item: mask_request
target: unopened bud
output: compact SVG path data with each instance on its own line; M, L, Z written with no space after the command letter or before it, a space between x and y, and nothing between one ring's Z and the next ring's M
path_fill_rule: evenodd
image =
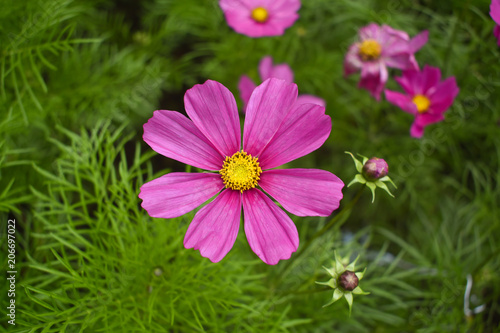
M363 166L362 171L363 175L366 179L371 181L380 179L381 178L385 177L388 173L388 165L384 159L381 159L374 157L366 161L366 162Z
M352 271L345 271L344 273L340 275L339 280L339 284L343 289L347 291L351 291L355 289L358 285L359 280L355 273Z

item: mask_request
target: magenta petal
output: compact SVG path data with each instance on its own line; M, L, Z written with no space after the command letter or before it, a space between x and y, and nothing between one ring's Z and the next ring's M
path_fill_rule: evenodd
M299 17L296 12L300 6L300 0L294 0L256 1L252 0L220 0L219 4L224 13L228 25L237 32L252 37L274 36L283 34L285 29L291 26ZM268 10L269 17L267 21L263 23L254 21L251 17L251 11L257 7L262 7Z
M289 83L293 83L293 79L294 75L291 69L288 64L279 64L274 67L272 57L266 56L260 61L259 66L259 73L263 82L269 78L275 78L279 79L284 80Z
M143 201L141 205L152 217L163 218L172 218L180 216L192 210L200 205L219 192L224 186L221 178L219 174L200 173L170 173L153 180L143 185L139 196Z
M408 71L404 71L402 76L400 77L394 77L395 81L403 88L408 95L413 96L417 94L423 94L421 87L416 87L415 81L416 83L419 79L419 73L421 72L414 70L406 70Z
M224 156L230 156L240 150L241 142L241 132L237 106L234 97L230 91L220 83L215 81L207 80L204 84L195 86L187 91L184 98L186 112L193 122L200 130L220 152Z
M493 35L494 33L494 35L497 39L497 45L500 46L500 25L496 25L494 28Z
M344 62L344 76L348 76L359 71L362 67L363 63L359 56L359 48L360 44L358 43L354 43L356 44L351 45L345 57Z
M360 29L359 32L360 39L363 41L369 39L373 39L379 41L380 37L381 27L375 23L370 23L370 24Z
M223 162L223 158L220 154L193 123L193 122L178 112L173 111L157 110L144 126L144 132L143 139L153 150L165 156L196 167L209 170L217 170L221 169Z
M415 126L425 127L431 124L445 120L444 119L444 117L442 113L438 114L433 114L429 112L425 112L427 113L419 114L416 118L414 122Z
M454 77L450 77L445 80L441 82L431 91L429 89L429 98L431 102L431 108L437 112L442 112L449 108L453 104L454 100L459 93L459 89L457 85Z
M385 86L388 76L387 68L383 64L379 63L365 63L361 71L361 79L358 85L361 88L367 89L376 100L380 100L380 96Z
M199 250L202 256L208 258L213 262L218 262L228 253L233 246L236 239L240 224L241 206L241 196L240 192L231 190L224 190L215 200L204 207L196 214L187 231L184 240L184 245L187 249L192 248Z
M490 5L490 15L496 23L498 25L500 25L500 0L492 0L491 4Z
M240 97L243 102L243 110L245 113L247 105L252 93L256 86L254 82L248 77L248 76L244 75L240 78L238 85L238 89L240 93Z
M284 16L297 12L300 8L301 4L301 0L259 0L258 4L259 3L265 7L270 9L274 14L280 16ZM248 3L252 3L256 4L257 2L254 0L244 0Z
M258 68L260 77L262 81L264 81L272 77L273 64L273 60L271 56L264 56L259 63Z
M297 98L297 86L275 78L270 78L256 88L251 97L247 107L243 138L244 142L244 151L254 156L258 156L274 135L283 121L290 111L291 107L295 102Z
M394 55L390 57L384 59L384 63L385 63L387 67L395 68L399 69L404 70L411 68L413 68L412 59L408 54L401 54L397 55ZM418 69L418 64L417 67Z
M326 106L326 104L325 100L319 97L313 95L303 94L301 95L299 95L296 101L296 105L307 104L315 104L324 107Z
M303 156L319 148L327 139L331 131L331 120L329 116L325 114L325 108L318 105L312 104L305 104L299 105L295 104L293 108L275 135L264 149L259 157L259 162L262 169L268 169L276 167Z
M421 80L419 80L421 85L421 93L425 95L426 95L432 92L430 90L438 84L441 78L441 72L439 68L425 65L421 73Z
M411 136L415 138L421 138L423 135L424 131L424 127L420 126L415 123L413 123L411 127L410 132Z
M410 51L412 54L418 51L419 50L427 43L428 39L429 32L426 30L417 35L413 38L411 39L410 44Z
M299 243L299 239L297 230L292 220L275 203L259 190L254 189L243 192L244 225L245 233L248 241L251 248L256 255L267 264L274 265L283 259L289 259L292 253L297 250Z
M418 112L416 105L415 105L410 97L401 93L393 91L386 89L385 92L385 98L386 98L388 102L397 106L403 110L404 111L409 113L415 116Z
M343 196L342 191L344 184L338 177L331 173L323 170L311 169L280 169L276 170L268 170L263 172L260 179L259 184L265 191L282 205L284 209L298 216L329 216L333 211L339 207L339 203Z

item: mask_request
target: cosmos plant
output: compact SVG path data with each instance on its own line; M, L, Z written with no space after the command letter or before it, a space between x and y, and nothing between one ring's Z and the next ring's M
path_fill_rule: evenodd
M156 152L173 159L211 172L195 173L173 172L142 185L139 197L143 200L142 206L153 217L174 218L191 211L217 194L216 198L196 213L185 235L184 246L198 250L213 262L218 262L230 251L236 239L240 225L240 216L243 209L245 235L253 252L267 264L274 265L280 260L289 258L298 249L299 239L297 229L290 218L269 196L275 199L284 209L297 216L329 216L339 205L344 184L338 177L327 171L312 169L273 169L316 150L325 142L331 131L331 118L325 114L325 107L312 104L296 105L298 86L272 77L256 87L249 99L243 131L243 140L241 140L240 122L235 99L229 90L221 84L210 80L187 91L184 99L186 112L190 119L175 111L158 110L144 126L144 139Z
M359 83L359 87L368 90L375 99L379 100L382 92L389 77L388 68L394 68L403 70L414 69L418 69L418 65L415 59L414 54L428 41L428 31L424 31L412 39L410 39L407 33L403 31L394 29L389 26L385 25L380 26L374 23L359 29L359 41L353 44L349 49L346 55L344 63L344 74L347 76L361 71L361 78Z
M258 68L260 77L262 81L272 77L284 80L289 83L293 83L294 79L294 73L288 64L284 63L274 65L272 57L266 56L261 59ZM238 89L240 92L240 96L244 104L243 110L245 111L251 95L256 86L256 85L248 76L244 75L240 78L238 85ZM301 104L311 103L322 106L326 105L325 101L319 97L305 94L299 94L296 103Z
M223 12L229 26L239 33L252 37L277 36L283 35L284 30L292 26L299 16L297 13L301 5L300 0L220 0L219 4Z
M414 116L414 120L410 130L411 137L419 138L423 136L425 127L431 124L444 120L444 113L450 108L459 92L455 77L449 77L441 82L441 72L439 68L429 66L425 66L422 71L408 70L410 71L404 71L402 76L394 78L404 90L405 94L389 90L385 90L386 99L406 112Z

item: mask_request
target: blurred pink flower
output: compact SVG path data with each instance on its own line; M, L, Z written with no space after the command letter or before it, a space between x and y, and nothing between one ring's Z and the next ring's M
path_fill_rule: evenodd
M252 37L278 36L283 34L286 28L292 26L299 16L297 13L301 5L300 0L219 0L219 4L225 16L228 25L237 32Z
M423 31L411 40L406 32L394 29L386 25L380 26L374 23L372 23L360 29L359 36L360 40L351 46L346 55L344 63L344 74L348 76L361 70L361 79L359 83L359 87L368 90L375 99L379 100L388 78L388 72L387 67L397 68L402 70L413 69L417 70L418 66L414 54L428 41L428 31Z
M493 19L495 21L496 25L494 29L494 35L497 39L497 43L500 47L500 0L492 0L490 7L490 15Z
M184 247L200 250L201 255L215 262L220 261L232 248L238 233L242 207L244 214L244 229L250 247L265 263L273 265L282 259L288 259L297 248L299 243L298 232L293 222L281 208L271 200L270 196L291 213L300 216L328 216L337 208L342 197L343 182L331 172L314 169L272 169L310 153L320 147L331 133L331 118L325 114L325 108L314 104L296 105L297 86L272 77L254 89L248 104L242 142L240 124L236 102L230 91L220 83L210 80L187 91L184 99L186 111L190 119L175 111L158 110L144 126L144 141L160 154L198 168L214 171L210 173L195 173L173 172L144 184L139 195L143 201L142 206L152 217L171 218L180 216L194 209L219 193L217 197L197 212L186 233L184 240Z
M395 79L404 90L406 95L401 93L389 90L385 90L385 97L391 103L399 107L403 110L415 116L410 132L411 136L418 138L422 137L425 127L430 124L444 120L444 114L453 103L455 98L460 93L454 76L441 81L441 72L439 68L429 66L425 66L422 71L418 71L412 70L404 71L402 77L396 77Z
M270 78L277 78L285 81L288 83L293 83L294 78L294 74L289 65L285 63L281 64L273 65L273 60L271 56L267 56L262 58L259 64L259 72L261 80L264 81ZM244 75L239 79L238 87L243 104L243 111L245 112L248 102L252 93L256 86L256 85L248 76ZM304 104L308 103L315 104L325 107L326 105L325 101L317 96L303 94L298 96L296 103L300 104Z

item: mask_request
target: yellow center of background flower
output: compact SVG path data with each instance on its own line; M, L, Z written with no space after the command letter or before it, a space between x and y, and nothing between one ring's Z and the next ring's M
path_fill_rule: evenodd
M251 15L252 19L260 23L262 23L266 22L269 16L268 12L265 8L261 7L256 7L258 8L253 9Z
M381 54L382 50L382 48L380 44L376 41L372 39L369 39L362 42L359 48L359 56L365 61L375 60L379 58Z
M431 104L429 99L426 96L418 94L416 95L415 95L412 101L416 106L419 113L425 113L429 109L430 105Z
M254 188L258 185L258 181L262 172L258 162L258 159L242 151L241 152L237 152L230 157L227 155L222 168L219 172L221 175L226 188L228 188L242 192L246 190Z

